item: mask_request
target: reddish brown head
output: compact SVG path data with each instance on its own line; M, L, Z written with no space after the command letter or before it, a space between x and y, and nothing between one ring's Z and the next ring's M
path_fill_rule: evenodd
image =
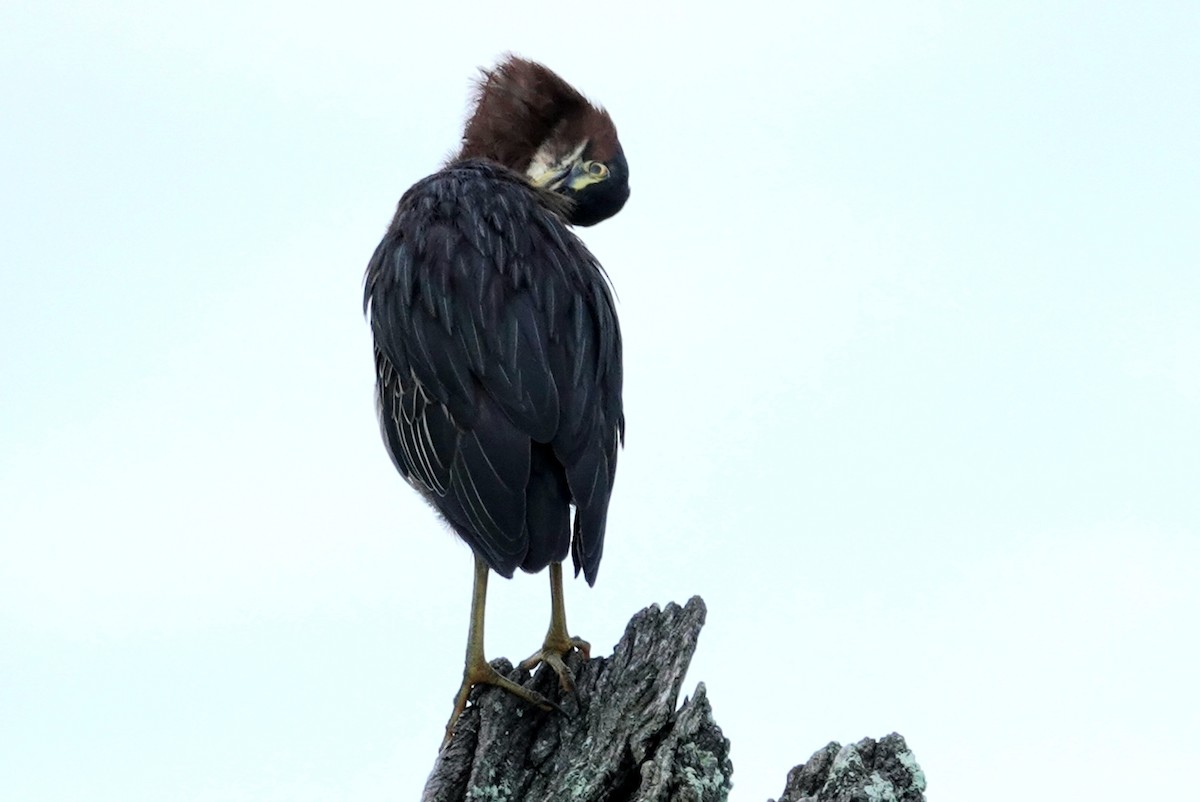
M495 161L527 176L534 185L558 192L574 201L568 222L587 226L611 216L621 209L628 196L628 167L612 119L605 110L595 106L559 76L541 64L510 56L482 74L474 109L464 131L463 146L456 159L482 158Z

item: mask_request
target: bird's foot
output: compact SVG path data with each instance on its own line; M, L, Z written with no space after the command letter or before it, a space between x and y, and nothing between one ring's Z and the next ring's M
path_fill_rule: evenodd
M444 749L451 741L458 721L466 707L471 689L476 685L489 684L503 689L543 710L562 710L558 706L548 700L540 694L522 686L503 676L485 660L479 659L468 662L464 669L463 680L455 698L455 706L446 727L445 735L441 748Z
M543 663L551 668L558 677L563 691L569 693L574 691L574 684L569 670L563 658L574 649L578 649L586 661L590 656L590 644L586 641L568 635L564 632L556 632L552 629L548 634L541 649L519 664L522 670L531 671L537 666Z

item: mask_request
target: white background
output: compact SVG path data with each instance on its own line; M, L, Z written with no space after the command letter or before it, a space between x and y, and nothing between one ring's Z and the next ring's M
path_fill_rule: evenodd
M474 71L508 49L542 60L612 111L631 165L633 194L622 215L582 234L615 280L626 341L628 431L598 585L568 584L570 627L606 655L637 608L703 594L711 613L685 690L703 680L734 753L734 802L779 796L787 770L827 743L901 731L915 752L935 800L1172 798L1191 771L1200 712L1195 675L1200 584L1200 13L1194 3L816 4L419 4L209 3L6 3L0 16L0 796L7 800L414 800L432 763L462 666L472 559L393 472L374 427L370 338L360 310L361 274L403 191L455 150ZM487 651L519 660L540 644L549 610L545 578L492 582Z

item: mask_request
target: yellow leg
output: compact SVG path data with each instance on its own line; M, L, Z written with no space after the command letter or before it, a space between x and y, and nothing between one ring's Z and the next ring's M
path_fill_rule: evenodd
M475 684L490 684L501 688L545 710L552 710L554 706L539 694L523 687L499 674L484 658L484 625L487 582L489 569L485 561L476 555L470 626L462 684L456 694L454 709L446 727L446 732L442 747L446 746L452 738L457 721L465 709L471 689Z
M550 565L551 600L552 604L550 624L541 650L532 655L520 664L520 669L531 670L540 663L548 665L558 676L563 690L569 692L573 690L573 682L563 659L572 649L579 649L586 660L590 655L590 644L583 640L570 636L567 629L562 582L562 563L555 562Z

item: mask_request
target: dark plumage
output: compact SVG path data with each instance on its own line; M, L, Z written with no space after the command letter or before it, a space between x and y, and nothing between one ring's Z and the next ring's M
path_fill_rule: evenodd
M510 578L517 567L534 572L566 557L571 541L568 504L577 508L573 554L575 567L593 584L602 554L607 508L615 474L618 440L623 436L621 338L612 298L600 265L563 222L564 202L553 193L533 188L524 177L487 159L460 159L407 191L367 270L365 298L374 332L381 430L396 468L497 573Z
M608 506L623 436L621 336L604 270L568 226L594 224L619 212L629 196L628 167L611 118L543 65L511 57L484 74L459 154L444 168L414 185L402 197L389 228L366 269L364 303L374 336L379 420L386 447L397 469L472 548L476 565L470 630L463 678L447 730L447 743L474 684L492 683L547 709L547 699L497 673L484 658L483 631L488 570L510 578L518 567L532 572L550 568L551 620L542 648L520 666L550 665L565 690L572 684L563 656L575 648L587 656L589 644L567 634L561 563L570 551L577 571L594 584L603 550Z
M448 743L474 684L491 683L545 708L552 707L544 697L498 674L484 657L484 621L488 568L503 576L550 567L551 618L541 649L520 665L526 670L545 662L568 690L572 681L562 657L573 649L588 655L588 642L570 636L566 628L562 562L568 550L589 584L595 581L604 547L605 525L625 422L620 395L620 331L604 271L568 226L590 226L619 212L629 195L629 167L610 117L546 67L511 57L484 74L459 155L406 192L367 269L363 304L374 336L380 430L394 465L475 552L475 579L466 664L445 735Z

